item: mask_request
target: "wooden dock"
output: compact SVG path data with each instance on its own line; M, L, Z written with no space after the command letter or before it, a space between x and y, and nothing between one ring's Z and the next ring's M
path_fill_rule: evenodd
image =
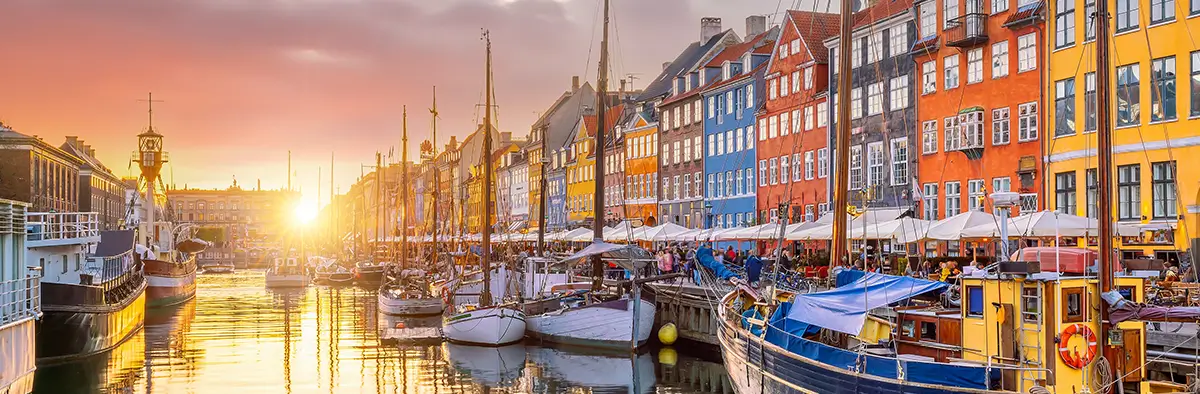
M713 289L694 285L688 280L678 282L663 282L649 283L644 286L654 293L656 306L655 325L656 329L667 323L675 323L680 338L717 347L719 347L716 334L719 327L718 316L715 307L719 302L720 297L727 293L729 289Z

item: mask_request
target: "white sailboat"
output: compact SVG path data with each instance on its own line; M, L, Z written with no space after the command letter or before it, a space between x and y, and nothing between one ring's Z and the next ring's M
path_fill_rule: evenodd
M268 288L304 288L309 284L310 278L296 258L275 258L273 267L265 273L265 286Z
M480 259L483 276L483 286L478 305L467 305L455 306L452 314L443 319L443 333L450 342L490 346L497 346L519 342L524 336L526 325L525 314L513 304L493 304L490 292L490 260L491 212L493 208L490 203L483 203L482 217L485 218L482 232L481 253ZM485 118L483 131L484 135L482 158L485 179L481 201L490 202L492 191L492 142L491 138L492 118L492 101L491 52L490 37L485 30L484 39L487 43L487 61Z

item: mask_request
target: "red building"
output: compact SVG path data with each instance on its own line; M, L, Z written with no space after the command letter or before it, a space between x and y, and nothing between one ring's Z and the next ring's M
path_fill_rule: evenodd
M1044 66L1040 31L1042 3L1022 0L994 0L986 3L981 0L916 0L918 39L912 48L915 63L918 131L922 137L919 152L918 179L921 216L926 219L943 219L970 209L991 210L985 196L997 191L1019 192L1022 197L1021 212L1041 210L1042 180L1035 175L1041 172L1041 140L1043 133L1039 123L1044 106L1039 75Z
M827 123L829 107L827 103L829 52L822 43L828 38L836 36L840 22L838 14L789 11L766 72L764 93L765 103L757 116L758 144L757 148L758 172L757 207L762 221L777 220L779 207L787 205L791 214L790 222L813 221L828 209L829 196L827 182L830 174Z

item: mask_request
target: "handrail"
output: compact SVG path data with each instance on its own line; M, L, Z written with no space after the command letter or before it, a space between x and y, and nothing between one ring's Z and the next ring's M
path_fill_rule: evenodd
M40 300L40 275L36 275L36 271L23 278L18 278L0 282L0 326L28 318L36 318L41 315Z
M99 236L99 214L95 212L75 212L65 213L43 212L29 212L25 214L26 241L38 241L61 240Z

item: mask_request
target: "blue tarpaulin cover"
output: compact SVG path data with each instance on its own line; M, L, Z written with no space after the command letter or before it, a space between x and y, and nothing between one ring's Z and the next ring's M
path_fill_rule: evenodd
M858 280L863 277L866 272L859 270L853 270L845 269L847 270L842 270L837 273L835 284L835 287L841 287L854 282Z
M697 250L696 256L701 265L712 271L714 275L721 279L728 279L736 276L736 274L731 271L722 264L716 262L715 258L713 256L713 250L707 246L703 246Z
M788 314L788 319L819 326L836 331L854 335L859 334L865 322L867 311L907 299L927 292L946 288L950 284L922 279L873 273L864 273L863 277L853 283L827 291L797 295Z

